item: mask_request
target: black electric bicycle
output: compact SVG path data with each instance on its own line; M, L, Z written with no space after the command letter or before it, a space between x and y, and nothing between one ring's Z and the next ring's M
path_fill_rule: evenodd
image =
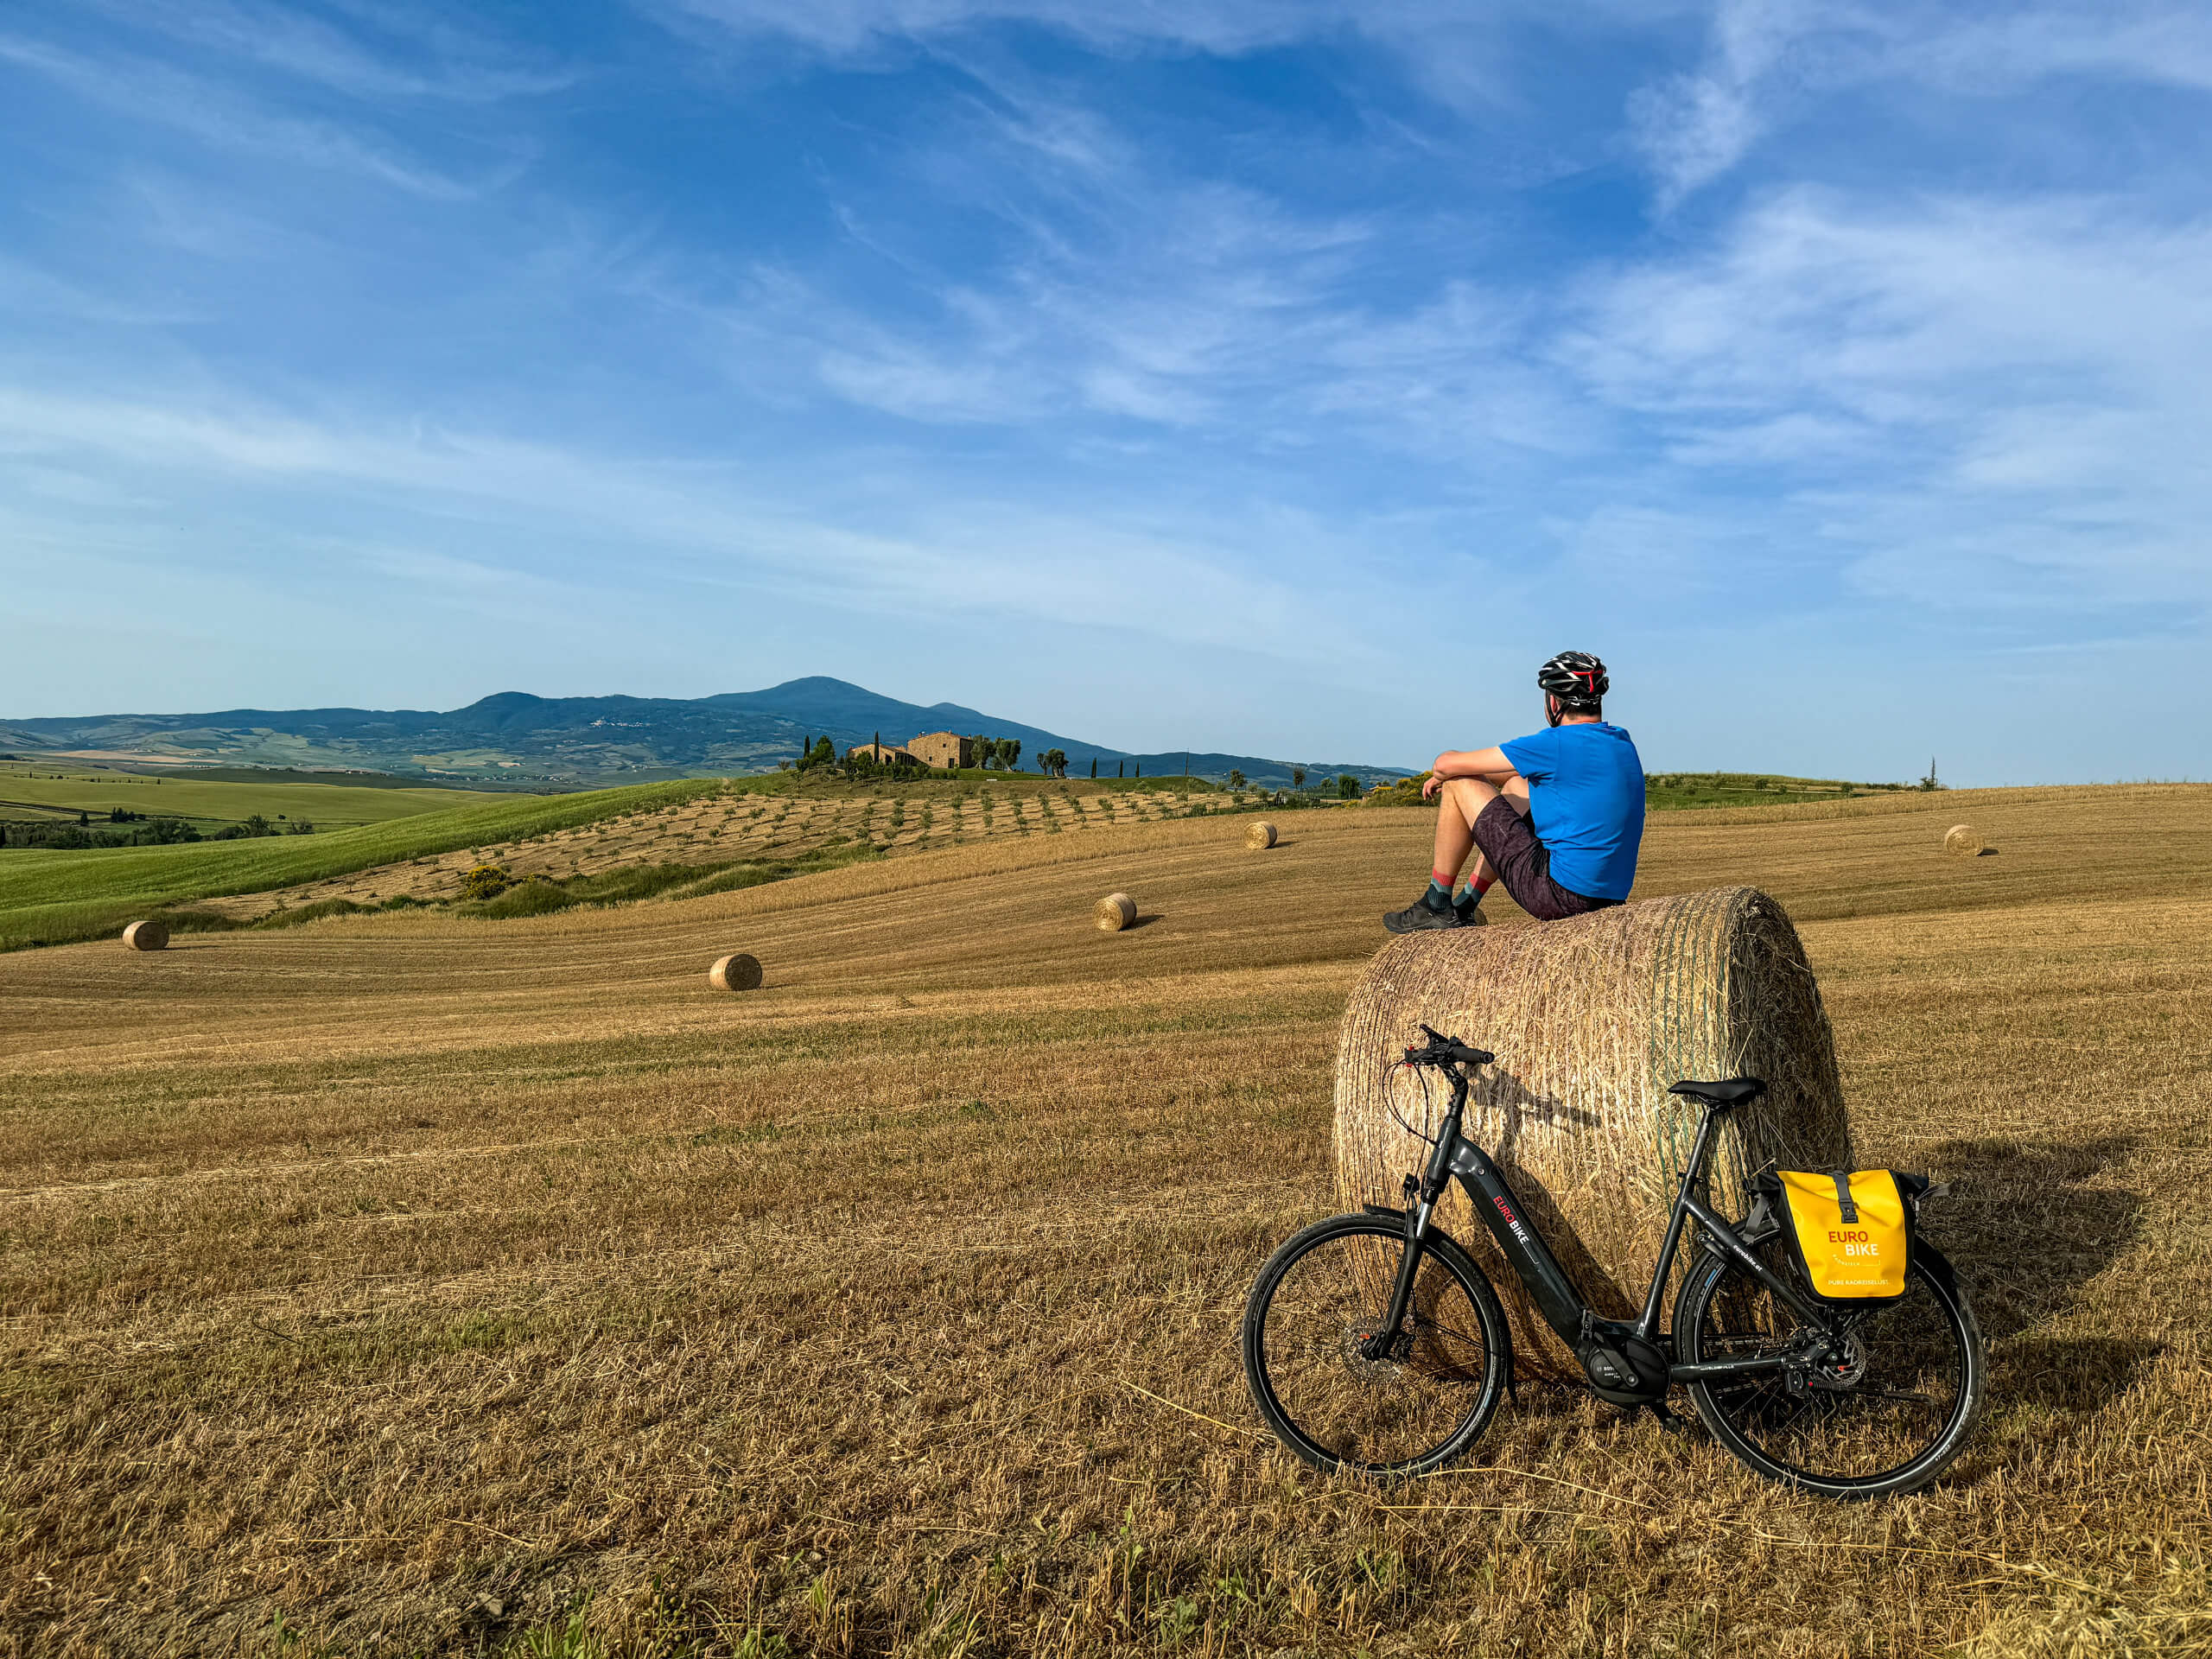
M1981 1334L1952 1268L1926 1240L1915 1237L1904 1295L1863 1310L1835 1308L1815 1299L1781 1238L1783 1222L1763 1199L1735 1226L1711 1210L1703 1178L1722 1116L1764 1092L1758 1079L1676 1083L1670 1090L1705 1108L1640 1317L1630 1323L1599 1318L1573 1287L1488 1153L1461 1134L1471 1070L1495 1058L1422 1026L1427 1045L1406 1050L1405 1065L1437 1069L1450 1079L1450 1104L1421 1174L1407 1178L1405 1211L1372 1205L1306 1226L1268 1260L1250 1292L1242 1335L1247 1376L1261 1413L1280 1439L1311 1464L1389 1478L1426 1474L1463 1453L1485 1428L1511 1378L1510 1335L1496 1291L1470 1254L1432 1221L1446 1179L1457 1176L1543 1320L1570 1346L1599 1397L1625 1408L1647 1408L1674 1427L1664 1401L1672 1386L1686 1384L1704 1425L1731 1452L1764 1475L1802 1490L1851 1499L1909 1492L1931 1483L1961 1452L1980 1410L1986 1366ZM1701 1229L1703 1249L1676 1297L1670 1335L1660 1331L1662 1296L1689 1220Z

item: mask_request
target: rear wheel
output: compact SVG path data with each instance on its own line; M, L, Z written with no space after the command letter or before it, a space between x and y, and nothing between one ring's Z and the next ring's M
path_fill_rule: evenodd
M1812 1329L1752 1275L1727 1259L1710 1255L1692 1274L1677 1301L1673 1334L1679 1363L1695 1363L1760 1355L1793 1355L1793 1363L1733 1379L1695 1382L1688 1386L1707 1428L1736 1456L1771 1479L1838 1498L1863 1498L1913 1491L1934 1481L1961 1452L1980 1414L1986 1363L1979 1326L1949 1266L1936 1250L1916 1241L1904 1294L1854 1319L1834 1344L1814 1341ZM1796 1271L1771 1240L1759 1250L1768 1268L1787 1281Z
M1448 1236L1433 1233L1426 1243L1407 1319L1380 1355L1370 1357L1406 1246L1402 1224L1384 1217L1344 1215L1317 1222L1286 1242L1262 1268L1248 1300L1242 1341L1248 1379L1262 1415L1287 1446L1315 1465L1395 1477L1427 1472L1460 1454L1481 1433L1495 1410L1510 1368L1510 1340L1497 1294L1478 1267Z

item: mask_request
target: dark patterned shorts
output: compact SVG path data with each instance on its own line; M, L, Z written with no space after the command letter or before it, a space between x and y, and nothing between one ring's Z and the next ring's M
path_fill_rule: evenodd
M1475 842L1516 903L1531 916L1541 920L1561 919L1617 906L1618 900L1586 896L1560 886L1549 874L1550 850L1540 839L1530 823L1502 795L1487 804L1472 826Z

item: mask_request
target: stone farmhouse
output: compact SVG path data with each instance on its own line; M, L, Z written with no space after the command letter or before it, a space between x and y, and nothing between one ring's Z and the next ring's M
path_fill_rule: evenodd
M915 737L905 747L908 755L926 766L936 768L973 767L977 764L976 746L974 738L949 732L935 732Z
M867 755L885 766L902 763L911 765L927 764L910 748L877 743L850 747L845 753L848 760Z

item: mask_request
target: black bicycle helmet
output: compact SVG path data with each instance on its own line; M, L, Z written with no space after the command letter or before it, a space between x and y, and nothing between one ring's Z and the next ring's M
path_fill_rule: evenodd
M1586 713L1597 711L1611 683L1603 661L1590 653L1571 651L1559 653L1546 662L1539 671L1538 683L1544 691L1556 698L1564 712Z

